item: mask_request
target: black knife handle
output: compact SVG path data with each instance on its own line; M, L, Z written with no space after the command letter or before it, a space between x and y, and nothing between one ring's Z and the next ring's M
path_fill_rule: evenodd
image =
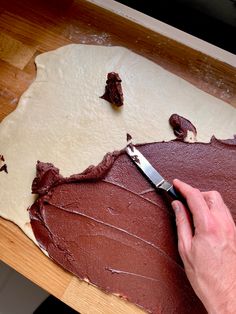
M171 186L167 191L168 195L174 200L176 200L183 201L183 197L177 192L173 186Z
M176 200L181 201L184 206L188 209L188 205L186 199L184 198L183 197L180 193L178 193L174 187L173 188L173 184L167 191L167 194L174 200Z
M188 207L187 204L186 199L177 191L176 190L173 186L173 185L169 183L170 182L164 180L161 185L158 186L158 188L166 192L172 199L173 200L178 200L182 202L186 207Z

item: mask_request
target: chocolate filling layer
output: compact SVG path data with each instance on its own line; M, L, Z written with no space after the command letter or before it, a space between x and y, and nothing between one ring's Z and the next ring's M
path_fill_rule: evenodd
M36 238L40 246L48 252L49 256L66 269L82 279L86 279L106 292L118 294L152 313L207 313L194 293L187 279L178 253L175 223L175 218L168 199L164 196L157 193L139 171L127 155L122 151L106 155L103 161L96 167L90 167L82 173L68 178L63 178L52 164L37 163L37 176L33 185L33 192L40 194L39 199L29 208L32 227ZM162 142L138 145L139 149L170 183L176 177L202 190L219 190L232 213L236 222L235 194L236 170L236 139L228 141L221 141L213 138L209 144L197 143L191 144L178 141Z

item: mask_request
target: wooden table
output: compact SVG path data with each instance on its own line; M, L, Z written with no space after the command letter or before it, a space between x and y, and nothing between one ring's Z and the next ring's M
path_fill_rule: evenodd
M236 107L236 77L233 65L236 61L232 55L176 30L150 18L109 0L104 1L96 0L96 2L112 10L119 10L121 15L113 13L88 1L56 0L12 0L0 2L0 121L15 108L21 95L35 78L35 70L34 59L36 55L71 43L81 43L103 45L119 45L124 46L156 62L165 68L191 82L200 88L228 102ZM93 286L79 280L58 266L43 254L23 233L18 227L4 219L0 219L0 259L53 295L82 313L142 313L137 307L114 296L106 295ZM203 52L192 49L188 46L199 47ZM171 36L165 36L157 32L157 29L166 34ZM211 55L220 57L221 61L214 59ZM179 39L182 43L175 41L172 37ZM129 14L128 18L120 16Z

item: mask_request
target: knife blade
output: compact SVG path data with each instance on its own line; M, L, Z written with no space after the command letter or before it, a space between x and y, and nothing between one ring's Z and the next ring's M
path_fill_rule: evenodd
M185 201L181 195L176 191L172 184L165 180L161 175L151 164L135 146L131 144L129 144L126 148L126 152L128 155L136 165L145 175L154 186L158 189L163 190L174 200L179 200L184 203L185 203Z

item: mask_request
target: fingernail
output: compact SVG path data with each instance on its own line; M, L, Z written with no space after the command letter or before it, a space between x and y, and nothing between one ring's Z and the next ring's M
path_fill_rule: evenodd
M180 207L178 203L177 202L173 202L172 205L172 207L175 212L175 213L179 211L180 209Z

